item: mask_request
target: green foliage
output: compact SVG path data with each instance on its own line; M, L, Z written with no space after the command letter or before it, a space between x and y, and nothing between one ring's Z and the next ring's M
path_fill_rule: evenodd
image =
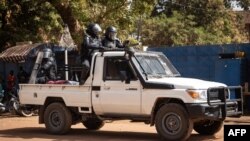
M28 0L21 0L17 1L9 0L4 0L0 2L0 38L2 39L0 42L0 47L3 48L14 45L17 42L30 40L34 42L45 41L54 42L58 42L60 38L64 24L68 24L75 43L79 45L82 41L82 31L90 22L96 22L100 24L104 31L106 27L112 25L118 28L118 36L123 40L127 39L132 33L136 31L138 16L142 14L146 16L150 13L153 6L154 1L148 0L135 0L131 1L127 0L66 0L48 0L44 1ZM74 22L76 24L69 25Z
M185 3L181 3L177 0L172 2L168 1L159 5L164 9L158 15L155 8L152 15L155 17L146 19L142 29L143 29L142 42L147 45L189 45L212 44L235 43L246 42L247 40L246 36L243 29L244 25L239 21L239 16L230 10L226 9L225 4L223 0L216 0L212 1L208 0L201 1L197 0L186 0Z
M88 23L95 22L100 24L104 32L106 27L113 25L118 29L118 35L121 40L135 38L139 38L143 45L184 45L213 44L222 43L245 42L246 37L243 31L243 27L238 16L229 10L231 0L171 0L160 3L156 0L47 0L43 1L31 0L0 0L0 50L6 47L14 45L17 42L30 40L34 42L42 42L46 41L53 42L58 42L62 33L64 23L68 25L76 45L79 45L82 41L82 33ZM249 0L239 0L239 4L245 8L249 7ZM164 8L159 15L155 6L157 2L159 6Z
M186 17L181 14L177 12L173 12L173 16L169 18L166 17L166 15L162 15L158 17L151 18L145 21L145 23L142 29L143 29L142 37L142 41L144 44L157 45L188 45L192 39L193 41L196 35L197 37L197 34L192 27L196 24L193 20L194 16L188 16Z
M61 30L62 29L60 16L59 16L54 8L47 2L39 2L35 0L27 0L13 1L5 1L0 5L5 5L5 7L0 9L1 16L1 20L0 37L1 39L0 44L1 50L5 47L11 46L15 44L15 42L28 41L38 42L41 41L49 41L54 42L58 40L58 37Z

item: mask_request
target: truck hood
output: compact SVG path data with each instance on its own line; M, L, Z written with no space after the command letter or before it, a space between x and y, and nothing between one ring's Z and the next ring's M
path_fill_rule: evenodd
M190 78L176 77L169 77L165 78L152 78L147 81L149 82L162 83L174 85L175 88L180 89L208 89L210 87L226 87L226 85L222 83L210 81L207 81L199 79Z

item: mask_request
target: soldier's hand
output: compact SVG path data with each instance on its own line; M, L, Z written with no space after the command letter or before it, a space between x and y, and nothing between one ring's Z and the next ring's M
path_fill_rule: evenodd
M99 47L99 51L104 51L105 49L105 47L101 46Z
M130 41L129 40L125 40L123 43L124 46L128 46L130 43Z

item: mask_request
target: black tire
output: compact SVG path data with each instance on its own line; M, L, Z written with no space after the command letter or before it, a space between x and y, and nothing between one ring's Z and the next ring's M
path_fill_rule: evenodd
M45 126L49 133L54 134L58 134L58 135L67 133L71 127L72 123L72 117L71 113L67 107L64 104L60 103L53 103L49 105L48 105L46 109L45 108L44 117Z
M187 140L190 136L193 129L193 124L192 120L190 120L187 112L183 106L179 104L174 103L170 103L161 107L158 111L156 115L155 122L156 129L158 133L162 138L164 140L173 141L177 141Z
M101 120L97 118L88 118L87 120L83 121L82 122L85 127L89 130L97 130L103 127L104 126L104 122Z
M212 135L216 133L221 130L221 129L223 125L223 121L219 121L207 120L203 120L205 121L196 122L194 125L194 130L200 134L205 135Z

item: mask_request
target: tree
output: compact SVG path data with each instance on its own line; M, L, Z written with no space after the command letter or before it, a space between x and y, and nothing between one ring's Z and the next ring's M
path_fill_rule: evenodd
M118 28L118 34L122 39L126 39L132 33L136 31L137 25L138 20L141 15L147 15L150 13L152 6L153 8L154 1L150 0L118 0L120 1L114 0L87 0L87 3L85 9L85 13L88 13L89 20L87 21L93 21L99 23L103 28L104 29L109 26L112 25Z
M119 34L123 39L128 38L128 34L129 35L136 30L137 18L141 13L145 13L146 10L150 11L149 10L154 1L148 0L119 0L121 1L113 0L43 0L39 1L33 0L4 0L0 2L0 36L1 40L0 43L0 47L9 46L14 45L16 41L21 41L30 40L34 42L41 41L58 42L64 26L64 24L67 24L74 40L78 46L82 41L82 34L84 27L88 24L92 22L96 22L100 24L104 30L109 25L117 26Z
M237 0L239 1L239 5L245 10L248 11L246 10L250 10L250 1L248 0Z
M143 43L150 45L158 45L163 44L172 46L173 45L188 45L211 44L236 43L243 42L247 40L245 33L243 31L243 24L239 22L240 17L239 17L231 10L226 8L225 4L223 0L216 0L212 1L208 0L201 1L197 0L187 0L180 2L180 0L159 0L159 2L154 9L152 13L150 18L146 19L143 32ZM158 42L154 42L155 39Z
M236 15L230 11L230 2L234 0L206 0L202 1L198 0L137 0L39 0L2 0L0 3L0 50L13 45L17 42L30 40L34 42L43 42L45 41L58 43L63 30L64 24L67 24L75 43L79 46L82 41L82 34L85 26L92 22L99 23L104 30L107 26L112 25L118 29L118 36L123 40L135 35L139 39L144 43L148 45L156 44L179 45L224 43L239 42L245 41L245 36L242 32L242 27ZM246 8L249 7L249 0L239 0L240 4Z
M43 2L34 0L5 0L0 2L1 7L0 11L1 15L0 28L0 39L1 37L0 44L1 50L5 49L5 47L13 46L16 42L25 41L31 41L35 42L42 41L54 41L58 40L58 34L62 29L60 16L56 12L54 8L47 2Z

